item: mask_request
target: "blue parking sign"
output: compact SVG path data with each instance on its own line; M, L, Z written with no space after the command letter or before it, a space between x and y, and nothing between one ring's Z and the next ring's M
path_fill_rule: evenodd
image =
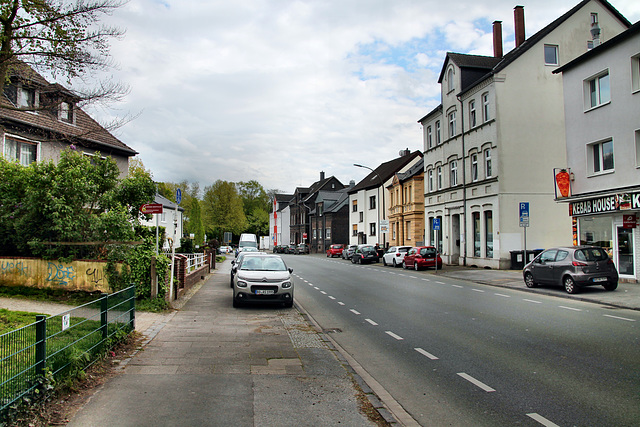
M434 218L433 221L433 229L435 230L439 230L441 229L441 225L440 218Z

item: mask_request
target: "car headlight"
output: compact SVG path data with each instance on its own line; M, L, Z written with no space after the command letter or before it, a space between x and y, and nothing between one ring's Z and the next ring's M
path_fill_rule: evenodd
M282 289L288 289L292 287L292 282L288 281L287 282L283 282L282 285Z
M237 281L237 287L242 288L246 288L248 286L247 282L243 281L239 281L241 280Z

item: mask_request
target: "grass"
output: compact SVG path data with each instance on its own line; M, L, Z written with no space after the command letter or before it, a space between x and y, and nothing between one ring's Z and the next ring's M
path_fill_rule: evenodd
M12 311L5 309L0 309L0 335L22 327L35 322L36 316L40 314L42 313L37 313L18 311Z

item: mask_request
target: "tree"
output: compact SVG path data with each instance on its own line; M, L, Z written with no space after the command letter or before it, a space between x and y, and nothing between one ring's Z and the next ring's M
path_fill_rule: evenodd
M124 4L124 0L77 0L71 1L49 0L3 0L0 4L0 84L3 90L13 73L26 64L36 70L50 73L54 78L59 74L63 74L69 84L75 78L83 79L90 71L106 70L110 68L108 41L112 38L122 36L124 32L116 28L99 25L100 17L111 13ZM128 91L125 87L108 82L102 82L91 89L87 89L82 93L77 91L73 94L82 101L118 99Z
M182 201L180 205L184 210L183 216L184 220L183 225L185 234L186 233L195 235L196 244L201 244L204 240L204 229L202 221L201 206L201 202L199 198L200 188L198 183L190 183L185 180L179 183L163 182L157 183L157 189L159 194L171 201L175 201L176 190L180 188L182 192Z
M248 232L258 235L267 235L269 230L269 213L271 205L269 196L260 183L254 180L246 182L240 182L237 184L239 193L242 199L244 212L248 220Z
M206 187L202 205L203 217L203 221L206 234L210 237L217 237L221 240L223 232L227 231L237 234L243 233L247 226L247 220L243 208L242 200L238 193L235 183L219 180L217 180L213 185Z

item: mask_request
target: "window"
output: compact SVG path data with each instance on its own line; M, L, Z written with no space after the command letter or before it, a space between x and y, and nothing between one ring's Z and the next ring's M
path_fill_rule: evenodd
M457 161L453 160L455 161L451 161L450 166L450 186L452 187L457 185Z
M364 218L363 220L363 212L360 212L359 215L359 222L363 222Z
M36 94L35 90L30 88L20 87L17 93L17 106L25 108L32 108L36 106Z
M358 235L358 231L357 226L358 225L354 224L352 226L352 236L356 236Z
M376 234L376 223L371 223L369 224L370 230L369 235L371 236L375 236Z
M376 196L370 196L369 199L369 209L376 209Z
M313 229L313 239L316 240L317 238L317 229Z
M428 178L428 188L429 192L432 192L434 190L433 171L434 170L430 169L427 174ZM638 149L640 150L640 146ZM638 143L637 146L638 148Z
M492 173L491 151L491 149L486 149L484 152L485 173L485 178L490 178L493 176Z
M481 257L481 244L480 240L481 236L480 227L480 212L473 212L472 215L473 230L474 252L473 252L475 257Z
M429 149L433 147L432 133L432 129L431 126L428 126L427 129L427 149Z
M548 65L558 65L558 46L554 45L544 45L544 56L545 64Z
M353 200L352 205L352 212L357 212L358 207L357 206L357 200Z
M486 258L493 258L493 230L492 211L486 211L484 215L485 215L485 248Z
M483 117L483 122L487 122L490 118L489 103L489 95L490 94L486 93L482 95L482 99Z
M406 221L405 229L406 231L406 240L411 240L411 221Z
M455 136L456 132L456 113L457 112L453 111L448 115L449 129L449 137L452 138Z
M593 174L603 173L614 169L614 158L613 143L612 139L607 141L601 142L588 145L588 151L590 154L591 163L589 169Z
M437 168L437 186L438 190L442 189L443 185L442 180L442 168L443 167L439 166Z
M439 145L441 142L440 123L440 121L436 121L435 127L436 137L436 145Z
M60 111L59 118L60 120L65 122L72 123L73 121L72 109L71 104L70 104L66 102L62 102L60 105Z
M640 130L636 130L635 133L635 138L636 156L636 167L640 167Z
M447 73L447 84L448 92L451 92L453 89L454 91L454 75L453 68L450 68Z
M8 138L5 138L4 156L7 160L19 162L22 166L27 166L37 160L37 145L34 143Z
M637 55L633 57L632 56L631 60L632 74L631 72L632 80L632 91L635 92L640 91L640 55Z
M478 180L478 156L477 154L473 154L472 156L471 154L471 178L474 183Z
M584 82L587 96L586 108L593 108L606 103L610 102L610 97L609 74L607 72Z
M326 230L326 239L331 239L331 230L332 229L328 228Z
M477 123L476 112L475 100L471 100L469 103L469 124L471 128L475 127Z
M161 215L161 222L166 223L166 211L165 213L164 209Z

